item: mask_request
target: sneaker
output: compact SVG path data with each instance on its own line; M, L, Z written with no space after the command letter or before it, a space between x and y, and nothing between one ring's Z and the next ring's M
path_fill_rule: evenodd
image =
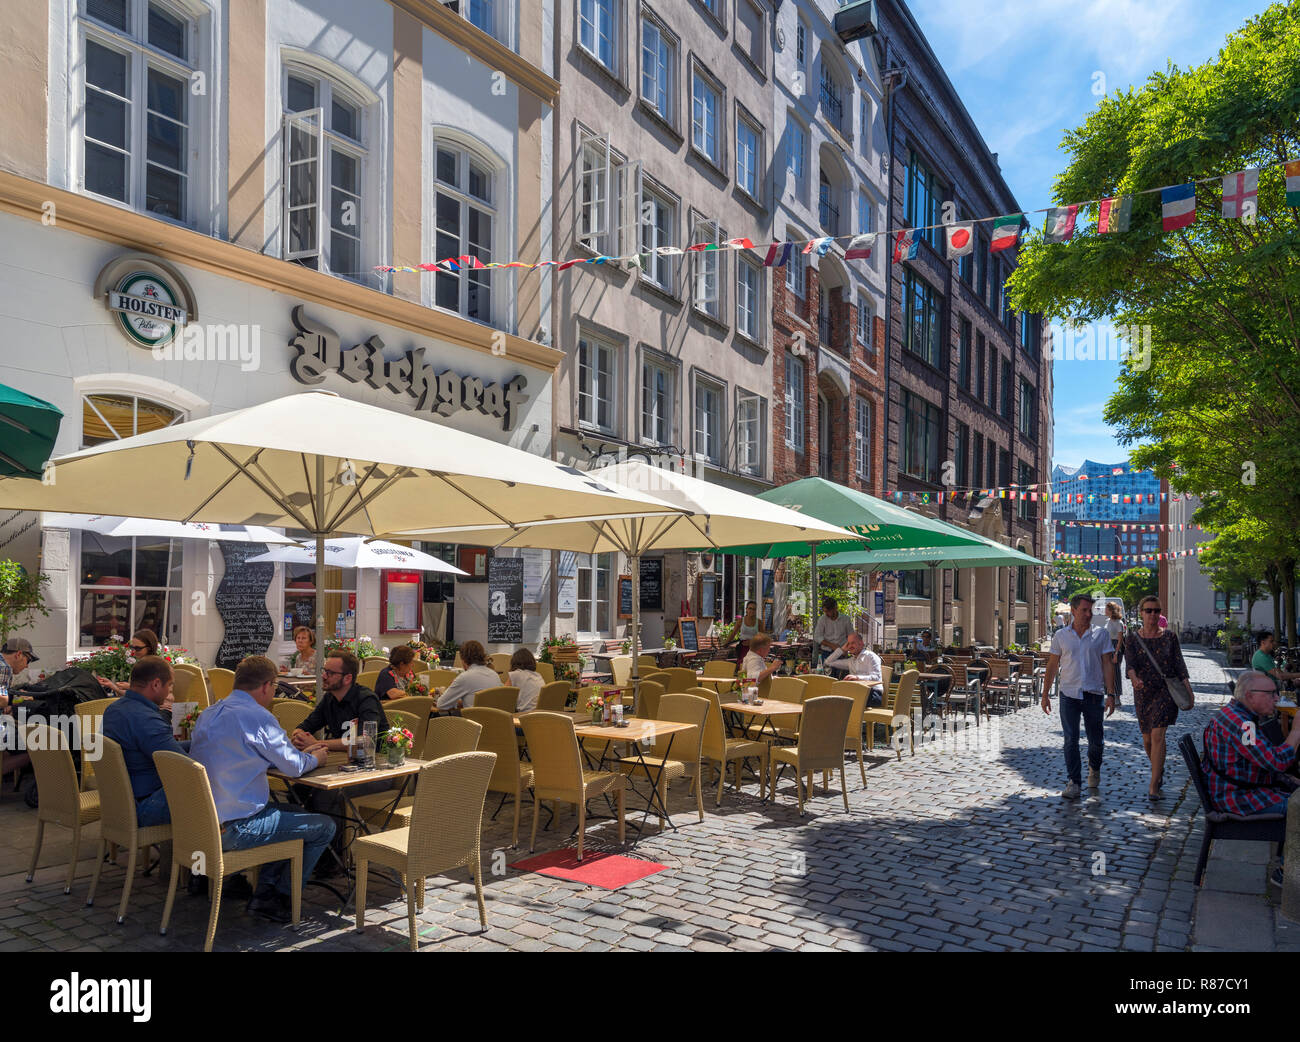
M268 897L252 897L245 908L248 913L277 923L287 923L292 920L290 902L287 896L276 893Z
M1100 784L1100 773L1099 768L1089 767L1087 784L1089 788L1098 788Z
M1283 884L1284 872L1283 866L1279 865L1274 867L1269 874L1269 881L1280 888Z
M1066 799L1078 799L1081 795L1081 786L1076 782L1070 780L1062 793L1062 797Z

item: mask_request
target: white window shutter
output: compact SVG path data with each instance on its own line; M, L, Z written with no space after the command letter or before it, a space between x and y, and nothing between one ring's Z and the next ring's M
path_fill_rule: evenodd
M282 180L282 238L284 259L291 260L320 255L325 213L323 108L286 114L282 120L283 175ZM294 217L305 217L310 229L295 245L292 234L292 222ZM301 194L295 196L295 185ZM308 199L307 189L313 194Z

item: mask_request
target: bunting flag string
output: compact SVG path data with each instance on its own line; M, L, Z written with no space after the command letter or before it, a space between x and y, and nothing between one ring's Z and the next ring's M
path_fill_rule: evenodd
M990 254L1017 245L1027 216L1045 213L1044 240L1050 243L1070 241L1077 233L1079 215L1095 205L1097 234L1116 234L1129 231L1134 196L1160 194L1162 230L1171 231L1189 227L1197 219L1196 190L1199 185L1218 182L1222 188L1220 214L1223 219L1253 220L1257 214L1259 171L1283 166L1285 174L1287 206L1300 206L1300 161L1291 161L1195 179L1184 184L1134 191L1127 194L962 221L907 228L889 228L874 233L817 237L808 240L757 244L745 237L681 247L664 246L624 256L594 256L564 260L484 262L474 255L453 257L414 265L375 264L373 271L382 274L432 272L455 273L465 270L521 269L531 271L546 267L564 270L578 265L615 264L643 269L646 256L679 256L688 253L730 249L736 251L767 250L766 267L787 265L794 249L822 256L843 239L848 241L847 259L868 259L880 235L893 244L893 256L896 263L917 257L921 232L944 229L949 260L974 250L976 224L991 224Z
M1108 555L1094 554L1072 554L1056 551L1053 555L1054 559L1061 560L1092 562L1102 561L1107 562L1135 561L1142 562L1154 562L1178 559L1201 554L1202 546L1198 546L1182 550L1135 554Z
M1053 519L1054 524L1065 527L1072 527L1108 529L1127 532L1134 531L1175 531L1179 532L1190 531L1207 531L1200 526L1189 523L1146 523L1111 521L1081 521L1059 519Z

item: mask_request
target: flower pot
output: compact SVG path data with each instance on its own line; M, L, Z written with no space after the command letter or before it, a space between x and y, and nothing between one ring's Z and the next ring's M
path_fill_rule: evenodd
M389 767L400 767L404 765L406 757L406 750L402 746L390 745L386 751L387 763Z
M593 725L600 725L603 721L603 714L601 710L593 710L591 714L591 720Z

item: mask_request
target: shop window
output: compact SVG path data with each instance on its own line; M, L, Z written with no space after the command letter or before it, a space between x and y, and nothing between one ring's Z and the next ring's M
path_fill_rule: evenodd
M293 628L300 625L316 630L317 622L316 587L316 567L314 563L298 564L285 563L284 567L284 599L282 640L291 641ZM344 636L356 636L355 630L347 633L347 611L356 609L356 568L326 567L324 572L325 582L323 605L325 633L317 633L316 647L323 650L325 639L338 633L342 624Z
M101 646L116 638L124 640L141 627L153 630L164 643L180 643L183 609L181 585L182 540L137 537L116 538L84 532L81 539L78 645L82 648Z

